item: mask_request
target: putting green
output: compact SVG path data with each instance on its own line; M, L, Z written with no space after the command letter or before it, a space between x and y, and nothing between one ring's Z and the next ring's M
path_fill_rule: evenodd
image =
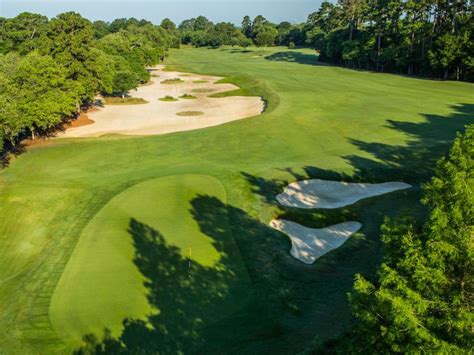
M160 312L147 301L147 290L144 284L146 280L133 261L137 253L134 241L129 230L132 219L151 227L162 234L168 244L178 247L183 258L187 257L205 267L211 267L218 263L220 256L218 251L214 248L212 239L201 232L198 224L191 214L191 201L199 195L211 196L225 202L226 194L223 186L216 178L203 175L176 175L150 180L134 185L116 196L94 217L84 230L53 295L50 310L50 317L55 330L63 340L79 343L84 334L92 332L100 335L105 327L109 328L115 336L120 334L124 318L138 318L145 319L150 314Z

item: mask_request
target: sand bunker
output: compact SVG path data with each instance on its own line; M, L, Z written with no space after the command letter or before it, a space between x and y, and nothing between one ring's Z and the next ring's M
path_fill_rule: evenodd
M297 259L306 264L312 264L317 259L330 251L339 247L353 234L357 232L362 226L359 222L346 222L320 229L316 229L305 227L297 223L285 220L273 220L269 223L271 227L288 235L292 244L290 254Z
M155 68L152 74L160 76L160 80L157 80L151 84L142 86L128 94L133 97L146 99L148 103L140 105L120 105L116 106L108 105L94 112L89 113L89 117L95 123L85 126L68 128L64 133L60 133L57 137L96 137L107 134L144 135L152 135L191 130L214 126L229 122L259 115L264 109L264 103L260 97L246 97L236 96L221 98L209 98L209 91L213 94L239 89L233 84L215 84L222 77L197 75L184 73L165 71L160 66ZM196 98L192 100L182 99L172 103L158 100L167 96L178 97L192 93ZM193 112L204 112L204 115L182 117L176 116L177 112ZM160 84L164 81L179 78L185 82L174 84ZM205 79L207 82L194 83Z
M390 182L378 184L358 183L348 183L315 179L302 181L292 183L286 187L283 193L277 195L277 201L284 206L309 209L316 208L329 209L343 207L354 203L362 199L384 194L399 190L410 188L411 185L401 182Z

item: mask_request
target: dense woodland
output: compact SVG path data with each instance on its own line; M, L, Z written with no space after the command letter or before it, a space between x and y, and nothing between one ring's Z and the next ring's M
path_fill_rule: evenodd
M309 16L307 24L307 41L320 51L321 60L343 65L353 68L360 68L439 78L473 81L474 77L474 25L471 2L466 0L446 1L356 0L340 0L336 5L324 1L319 11Z

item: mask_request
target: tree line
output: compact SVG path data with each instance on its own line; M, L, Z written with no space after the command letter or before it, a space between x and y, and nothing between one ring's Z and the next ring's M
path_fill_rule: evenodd
M470 0L443 1L437 0L340 0L335 4L324 1L319 10L310 15L306 24L307 31L307 41L319 51L321 60L353 68L392 72L427 77L474 81L474 22Z
M384 246L384 257L376 280L369 280L358 274L349 299L356 322L352 328L337 339L329 341L315 349L313 353L336 354L386 354L399 353L418 354L422 353L457 354L471 354L474 347L473 325L474 313L474 246L473 242L474 210L474 125L469 125L464 135L460 135L455 141L448 156L438 162L435 176L423 188L424 195L422 201L428 207L428 215L423 225L407 215L396 221L386 221L382 228L382 239Z
M92 22L73 12L68 12L51 19L37 14L23 13L11 19L0 18L0 153L6 148L14 148L22 138L46 133L63 122L78 115L81 107L90 104L98 92L107 95L122 95L126 92L149 80L150 74L145 68L162 60L171 46L176 46L179 41L171 32L164 28L143 20L129 19L121 19L108 23L101 21Z
M288 22L282 22L278 25L271 22L264 17L260 15L252 20L249 16L245 16L242 21L241 26L237 26L231 23L223 22L215 24L204 16L201 16L183 21L177 28L173 23L173 27L179 32L182 44L190 44L197 47L219 47L224 45L239 46L246 48L252 45L267 47L267 46L282 45L292 47L305 45L305 39L304 24L292 24Z
M230 23L219 23L215 24L203 16L183 21L178 27L168 20L169 27L178 32L182 43L201 47L205 46L216 47L224 45L240 46L245 48L252 45L263 46L283 45L292 48L299 46L311 46L319 52L319 60L351 68L371 70L434 78L474 81L474 22L470 0L443 1L435 0L339 0L335 3L324 1L318 10L310 15L305 23L293 24L286 22L275 24L260 15L252 19L245 15L240 27Z

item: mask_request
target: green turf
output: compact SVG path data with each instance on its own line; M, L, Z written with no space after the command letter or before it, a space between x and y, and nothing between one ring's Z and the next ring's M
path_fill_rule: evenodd
M178 234L166 235L162 226L148 227L140 220L129 227L131 236L143 236L141 246L132 248L139 272L133 280L135 287L146 277L145 289L161 313L145 317L154 330L132 323L126 326L125 340L136 342L146 349L158 338L169 353L292 353L304 350L317 338L323 340L339 334L351 320L346 296L358 271L371 278L380 257L379 226L384 214L396 214L403 210L424 211L418 206L419 187L372 199L333 211L301 211L275 207L274 195L288 182L309 177L373 181L401 180L415 184L424 181L431 173L434 161L447 150L456 132L474 119L473 84L415 79L394 75L356 71L317 64L312 50L289 51L284 48L260 49L251 48L246 53L230 49L191 49L173 50L167 61L169 69L221 76L242 87L230 94L263 96L268 110L261 116L207 129L152 137L106 137L95 139L70 139L31 149L13 160L0 174L0 352L18 354L65 353L76 345L55 330L54 307L66 299L51 302L63 272L91 226L115 199L147 180L184 174L213 176L223 184L228 199L196 196L187 205L202 234L210 238L222 257L222 266L215 268L194 263L195 271L191 279L185 271L189 267L178 248ZM363 223L362 230L342 247L328 254L310 267L289 256L289 239L267 227L270 218L278 215L315 227L355 219ZM146 197L135 213L142 215L149 203ZM116 310L107 315L116 322L124 312ZM96 301L89 297L78 302L93 307ZM141 302L135 315L142 316L146 306ZM133 292L133 288L121 287L114 293ZM91 314L88 318L94 323L100 315ZM130 253L120 267L130 264ZM175 273L168 273L168 265L174 266ZM167 213L157 209L157 216ZM165 330L169 336L160 338Z
M199 116L204 114L204 112L200 111L184 111L180 112L177 112L176 115L179 116Z
M141 98L127 97L121 98L123 97L115 97L109 96L111 97L104 97L105 104L108 105L132 105L145 104L149 102Z
M179 100L171 96L166 96L158 99L161 101L166 102L175 102Z
M161 81L161 84L180 84L184 82L182 79L178 78L174 78L172 79L167 79L163 81Z
M147 300L148 291L144 285L146 279L140 272L140 266L136 259L140 256L135 250L140 243L131 232L131 221L135 220L162 233L167 245L178 247L182 260L187 258L205 268L215 268L221 257L220 252L214 247L212 239L201 232L197 221L193 218L191 201L202 195L226 202L226 194L223 186L217 179L202 175L175 175L166 177L148 180L133 186L116 196L101 209L85 228L53 294L50 310L50 316L53 327L63 339L67 339L79 345L83 335L90 332L100 335L105 327L109 327L114 335L120 335L123 319L128 318L146 319L147 315L161 311L156 304ZM222 236L231 244L232 237L228 229ZM224 225L227 224L226 216L222 216ZM170 273L175 265L169 264ZM230 306L227 311L233 311Z
M191 100L193 99L195 99L198 97L191 95L187 94L184 94L178 98Z

